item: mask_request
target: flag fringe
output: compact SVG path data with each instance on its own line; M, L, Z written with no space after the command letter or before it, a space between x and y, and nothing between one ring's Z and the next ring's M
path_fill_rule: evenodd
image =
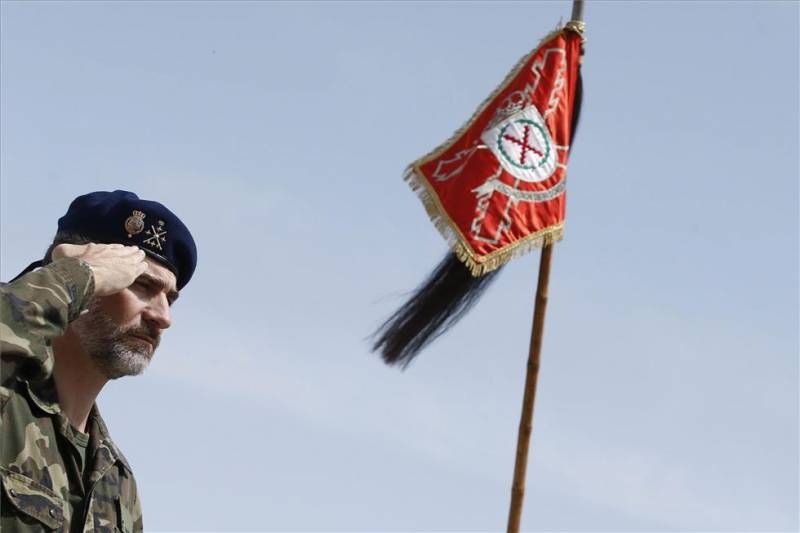
M497 269L514 259L524 255L547 244L551 244L562 240L564 231L564 222L540 230L485 256L478 256L463 236L455 223L451 220L442 207L435 192L431 189L426 179L418 173L416 169L412 164L406 171L404 179L422 203L431 221L447 242L455 256L461 261L475 278Z

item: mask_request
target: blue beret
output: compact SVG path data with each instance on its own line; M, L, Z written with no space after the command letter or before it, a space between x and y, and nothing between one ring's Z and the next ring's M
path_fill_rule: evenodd
M179 291L189 282L195 269L197 258L196 245L188 229L178 217L163 205L157 202L141 199L132 192L117 190L112 192L100 191L80 196L71 203L66 213L58 222L58 230L85 236L94 242L107 244L116 243L137 246L174 273Z

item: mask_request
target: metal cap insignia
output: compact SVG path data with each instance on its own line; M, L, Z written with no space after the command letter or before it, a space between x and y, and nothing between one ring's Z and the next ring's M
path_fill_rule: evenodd
M125 222L125 228L128 234L129 238L133 236L142 232L144 228L144 219L146 215L142 211L134 210L131 216L128 217Z

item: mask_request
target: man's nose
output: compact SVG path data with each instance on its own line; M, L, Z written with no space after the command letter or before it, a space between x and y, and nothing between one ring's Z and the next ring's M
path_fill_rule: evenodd
M145 319L156 324L162 330L170 327L171 321L170 306L167 298L165 294L160 294L149 302L143 313Z

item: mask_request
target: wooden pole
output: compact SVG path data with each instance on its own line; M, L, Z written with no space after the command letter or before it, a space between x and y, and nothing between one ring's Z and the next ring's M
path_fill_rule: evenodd
M519 533L525 486L525 482L530 439L532 431L533 411L540 360L545 313L548 295L548 289L552 250L552 244L546 244L542 249L539 271L531 338L530 343L522 411L520 421L508 525L508 533Z
M545 314L548 296L549 278L552 254L552 244L546 244L542 249L539 272L527 369L522 410L520 421L507 532L512 533L518 533L520 529L521 516L524 498L527 465L533 419L533 413L539 369ZM574 0L571 21L583 22L584 0Z

